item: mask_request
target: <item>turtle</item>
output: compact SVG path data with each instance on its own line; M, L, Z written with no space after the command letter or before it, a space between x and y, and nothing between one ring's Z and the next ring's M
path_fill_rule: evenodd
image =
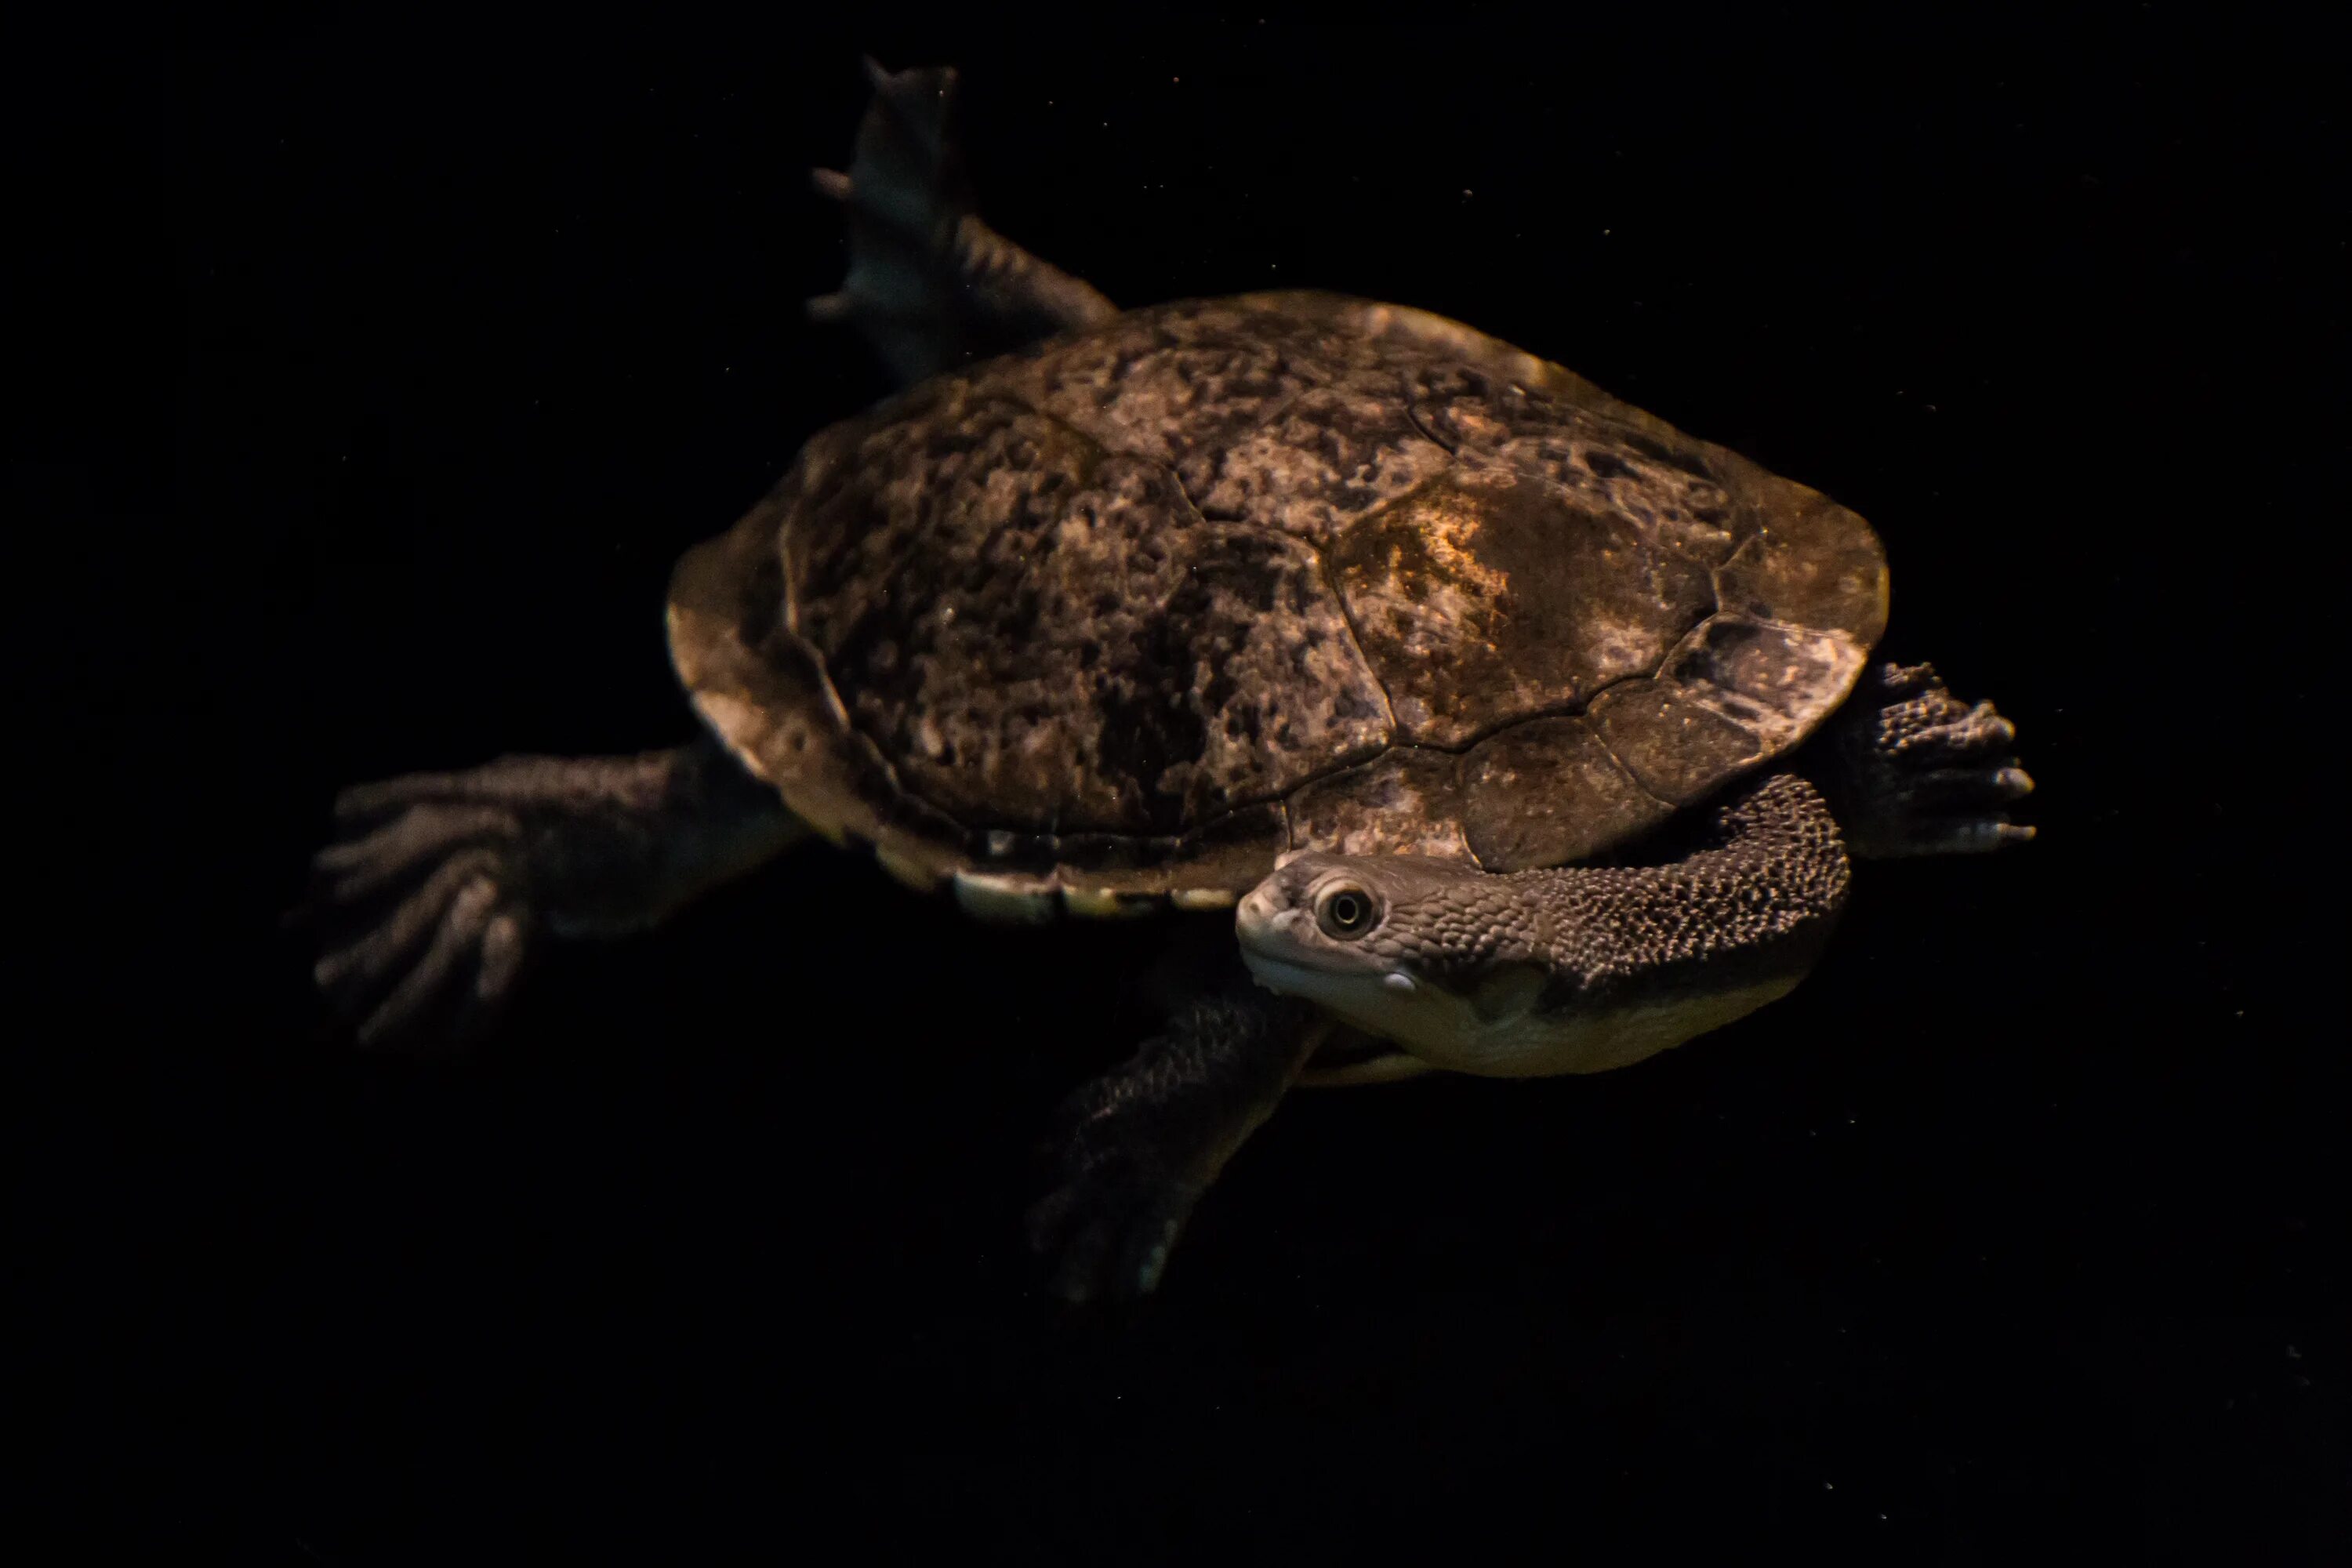
M1150 916L1213 940L1160 1031L1065 1105L1052 1173L1026 1226L1054 1290L1074 1301L1148 1294L1203 1190L1291 1087L1383 1082L1434 1070L1517 1078L1618 1068L1722 1026L1790 991L1821 952L1859 858L1993 851L2032 837L2008 812L2032 787L1998 710L1956 699L1930 666L1872 663L1887 619L1887 563L1873 529L1845 506L1611 396L1577 374L1446 317L1331 292L1262 292L1127 309L992 230L979 217L954 132L952 68L888 71L866 60L872 91L847 169L812 174L847 220L848 275L809 315L858 329L899 383L878 405L810 437L783 478L729 531L686 552L667 591L668 650L699 726L690 742L620 758L502 757L470 771L411 774L342 791L310 900L331 925L313 978L364 1044L479 1036L540 942L636 931L814 835L988 922Z

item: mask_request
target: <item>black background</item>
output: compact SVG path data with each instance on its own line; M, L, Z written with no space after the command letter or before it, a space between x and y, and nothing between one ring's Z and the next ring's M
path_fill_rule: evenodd
M2336 779L2343 286L2341 128L2314 40L2234 12L1954 13L1875 32L1788 11L1528 14L1445 5L1395 24L1125 10L631 37L412 16L28 42L7 65L18 385L40 409L10 459L25 997L11 1106L18 1423L43 1458L14 1478L22 1531L341 1564L807 1550L842 1534L869 1552L1339 1558L1414 1540L1571 1560L1673 1559L1699 1539L1900 1563L2338 1561L2352 1548ZM1790 1001L1642 1068L1591 1080L1429 1082L1296 1098L1226 1172L1151 1304L1073 1316L1042 1297L1017 1241L1049 1108L1150 1025L1132 977L1161 927L987 932L818 847L636 943L551 959L492 1051L459 1064L362 1059L320 1032L299 944L275 931L341 783L517 752L635 751L689 733L661 641L667 563L759 495L805 436L886 387L857 344L796 314L840 274L839 231L800 171L842 161L863 100L856 52L965 65L968 144L990 219L1125 303L1295 283L1402 300L1467 320L1857 507L1885 539L1896 586L1890 643L2018 721L2042 839L1999 860L1867 867L1832 954Z

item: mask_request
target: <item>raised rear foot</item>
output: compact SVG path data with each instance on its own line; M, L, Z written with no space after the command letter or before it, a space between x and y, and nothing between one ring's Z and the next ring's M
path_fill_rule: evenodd
M977 216L952 126L958 79L951 68L917 68L892 73L869 58L865 64L875 96L859 130L850 169L812 171L815 191L842 205L850 236L850 267L839 290L807 301L814 320L854 323L905 384L983 354L1001 352L1055 331L1108 319L1117 310L1099 291L999 236Z
M1851 700L1838 736L1842 778L1835 781L1849 845L1855 854L1878 858L1985 852L2032 839L2034 828L2009 821L2007 809L2032 791L2033 782L2017 762L2014 727L1988 702L1967 704L1950 694L1929 665L1886 665L1868 673Z

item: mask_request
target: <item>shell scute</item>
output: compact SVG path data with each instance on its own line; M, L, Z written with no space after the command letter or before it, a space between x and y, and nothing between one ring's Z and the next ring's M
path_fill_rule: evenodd
M1613 681L1651 671L1714 605L1706 568L1665 547L1624 515L1590 498L1503 468L1464 469L1427 486L1352 528L1332 551L1334 575L1366 657L1386 689L1403 741L1459 749L1507 722L1544 711L1579 708Z
M1481 866L1489 870L1511 871L1567 864L1602 852L1620 840L1664 820L1674 808L1642 784L1603 742L1589 717L1579 715L1535 719L1499 732L1476 745L1463 758L1468 847Z
M1764 759L1764 745L1754 732L1693 699L1668 680L1644 679L1614 685L1592 702L1589 715L1591 727L1611 753L1647 793L1677 807L1702 798L1725 781Z

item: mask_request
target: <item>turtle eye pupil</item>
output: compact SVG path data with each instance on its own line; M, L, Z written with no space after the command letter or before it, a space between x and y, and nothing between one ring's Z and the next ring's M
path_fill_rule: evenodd
M1322 924L1331 935L1346 937L1360 934L1371 923L1372 907L1370 898L1358 890L1342 889L1327 898L1322 906Z

